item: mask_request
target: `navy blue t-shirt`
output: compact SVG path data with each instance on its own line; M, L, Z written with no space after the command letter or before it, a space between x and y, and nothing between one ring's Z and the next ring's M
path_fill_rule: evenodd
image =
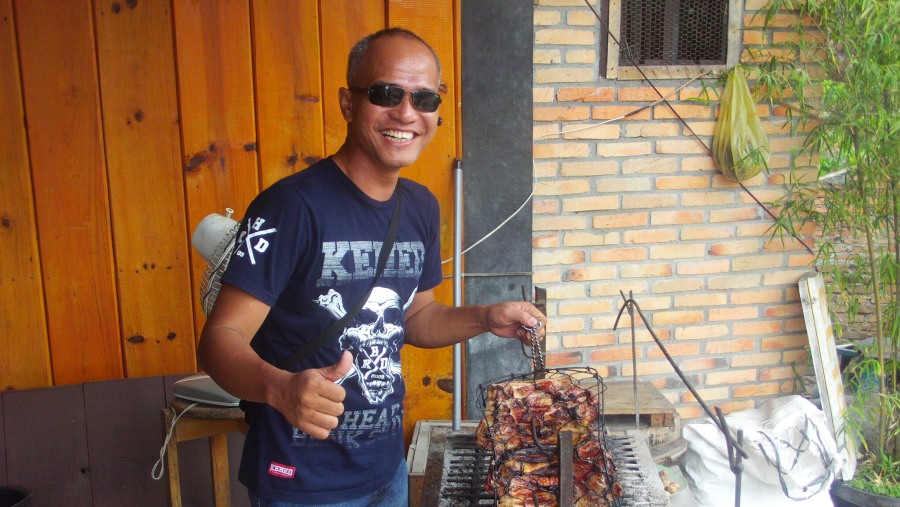
M348 311L363 296L374 278L378 257L399 192L403 193L399 227L386 268L364 307L342 334L293 366L293 371L334 365L346 349L354 355L353 369L338 382L347 392L339 425L324 442L313 438L288 423L279 412L266 404L242 402L250 428L245 444L238 478L253 492L264 499L301 503L335 502L358 498L389 482L403 458L403 403L405 388L400 369L400 350L404 341L404 314L416 292L432 289L441 282L439 210L436 198L423 186L404 178L391 199L383 203L369 198L328 158L267 188L250 204L237 233L238 243L222 281L246 291L272 307L250 346L267 362L278 365Z

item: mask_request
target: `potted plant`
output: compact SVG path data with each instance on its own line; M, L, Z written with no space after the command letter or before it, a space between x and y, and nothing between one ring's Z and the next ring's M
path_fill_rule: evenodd
M837 480L832 490L836 505L855 505L843 502L843 489L847 486L879 495L900 498L900 392L897 385L897 349L900 336L900 22L900 2L893 0L772 0L761 13L769 30L775 25L770 21L796 20L793 37L773 52L764 47L750 54L756 94L787 113L793 134L805 137L802 149L794 158L784 198L775 203L780 215L773 228L773 236L816 230L816 265L823 273L834 296L833 307L843 309L843 314L832 319L836 325L853 323L862 309L874 316L872 348L864 350L851 372L860 383L845 415L844 425L861 453L854 479L846 484ZM859 506L895 505L878 500L862 500Z

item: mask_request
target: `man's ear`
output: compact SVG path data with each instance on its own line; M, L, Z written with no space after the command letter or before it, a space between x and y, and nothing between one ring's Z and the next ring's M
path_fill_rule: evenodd
M339 90L339 103L341 111L345 121L351 121L352 115L352 96L350 90L346 88L342 87Z

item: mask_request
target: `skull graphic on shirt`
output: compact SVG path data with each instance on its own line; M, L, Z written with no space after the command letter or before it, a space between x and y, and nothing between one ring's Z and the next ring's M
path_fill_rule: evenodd
M349 350L355 359L350 372L336 382L340 384L350 378L356 378L364 395L370 403L377 404L386 399L394 390L394 384L399 378L401 373L400 364L393 357L402 344L404 311L412 301L412 296L406 305L401 305L400 296L392 290L381 287L375 287L365 304L349 327L345 329L340 341L342 350ZM340 294L330 289L329 293L318 298L318 303L336 318L341 318L346 314Z

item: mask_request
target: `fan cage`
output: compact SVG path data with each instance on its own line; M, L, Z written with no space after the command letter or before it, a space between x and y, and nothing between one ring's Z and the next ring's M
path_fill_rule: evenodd
M209 260L201 281L200 299L204 314L209 315L219 294L221 287L221 277L227 268L236 245L236 239L235 235L238 229L240 224L236 223L228 232L217 247L211 259Z
M477 405L484 415L487 408L488 396L490 388L504 387L513 382L529 381L536 383L540 381L567 378L574 385L586 390L593 395L598 415L591 425L591 436L599 442L601 450L598 459L593 463L598 472L602 474L606 484L613 492L609 506L620 507L621 488L612 488L616 481L617 473L613 464L607 441L607 432L604 411L604 395L606 388L602 378L593 367L568 367L566 368L545 368L522 374L512 374L477 385ZM559 445L543 445L522 449L499 456L495 452L496 446L491 445L490 456L490 463L488 467L488 482L493 477L497 477L502 458L507 454L518 452L544 452L552 463L553 455L559 456ZM483 422L487 430L489 440L493 443L495 438L492 434L492 426L483 415ZM559 498L559 485L546 488ZM494 490L495 504L500 500ZM536 500L534 506L540 505ZM486 483L485 488L490 487Z

